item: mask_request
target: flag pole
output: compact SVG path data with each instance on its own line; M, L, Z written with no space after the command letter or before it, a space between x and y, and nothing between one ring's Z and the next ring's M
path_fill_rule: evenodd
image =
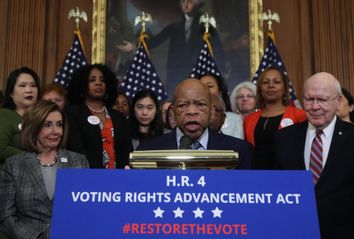
M271 11L269 8L267 11L263 13L262 18L263 21L267 21L268 26L268 30L267 34L269 38L270 37L274 43L275 45L275 34L272 28L273 21L280 23L280 18L278 13L276 12L271 12Z
M76 34L77 35L81 45L84 53L85 53L85 51L81 34L79 27L80 19L83 19L83 21L87 22L87 13L84 11L79 9L79 7L77 7L75 8L70 10L68 14L68 20L71 20L69 19L74 18L76 25L74 32L74 34Z
M138 48L142 45L143 45L148 56L150 57L147 45L146 40L148 37L147 33L146 32L146 24L150 22L152 22L152 18L150 14L148 13L142 12L142 14L135 17L134 22L136 27L139 24L141 24L141 32L139 37Z
M203 39L206 43L208 47L208 49L212 57L214 58L214 56L212 46L210 40L210 36L209 29L210 25L216 28L216 22L214 17L208 15L208 13L205 13L200 17L199 22L200 24L204 24L205 30L204 34L203 35Z
M71 77L72 73L81 67L88 64L88 62L85 55L84 46L81 34L79 28L79 23L81 18L87 23L87 16L86 12L82 11L77 7L75 9L71 9L68 14L68 20L74 17L76 25L74 32L74 39L72 44L68 52L65 57L63 62L54 79L54 82L59 84L66 88L69 84Z
M136 53L132 59L129 67L124 76L124 79L120 86L121 89L130 100L134 97L136 93L142 90L147 89L152 91L156 94L158 101L163 101L167 99L167 94L161 81L157 73L153 64L150 59L146 40L148 36L145 30L146 23L151 22L152 18L150 14L142 12L142 14L135 17L135 26L141 23L141 31L138 42L138 48Z

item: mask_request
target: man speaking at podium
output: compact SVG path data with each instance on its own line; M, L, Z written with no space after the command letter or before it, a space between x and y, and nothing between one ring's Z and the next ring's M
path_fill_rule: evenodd
M251 146L243 140L233 137L221 134L208 129L211 114L215 109L211 102L211 96L208 87L197 79L189 78L178 84L175 90L172 107L174 112L177 123L176 129L171 132L144 142L140 144L137 150L156 150L179 149L212 150L232 150L239 153L239 169L247 169L251 168L251 163L253 156L253 150Z

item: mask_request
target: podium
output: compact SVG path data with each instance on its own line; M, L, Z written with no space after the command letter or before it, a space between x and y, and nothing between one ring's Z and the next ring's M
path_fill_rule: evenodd
M179 238L188 239L241 238L284 239L320 239L313 184L310 172L304 171L263 171L241 170L175 170L171 169L159 170L117 170L95 169L58 169L51 232L51 239L85 238L154 239L175 239Z
M238 163L238 153L231 150L148 150L146 151L135 151L130 154L130 166L134 169L204 169L233 169L237 167Z

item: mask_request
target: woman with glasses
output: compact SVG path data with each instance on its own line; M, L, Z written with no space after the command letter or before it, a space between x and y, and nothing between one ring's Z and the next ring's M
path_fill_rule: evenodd
M154 92L150 90L142 90L137 93L133 98L130 111L130 118L131 133L132 141L134 149L136 149L140 143L140 142L163 134L163 128L160 108L158 100Z
M232 111L238 114L243 118L247 115L255 111L256 107L256 85L248 81L245 81L240 83L233 89L230 99Z
M245 139L249 142L254 145L256 156L253 162L253 168L258 169L273 169L272 154L274 134L280 129L306 120L306 113L302 110L288 105L289 101L288 78L275 67L268 67L260 76L257 83L257 105L260 110L252 113L245 117L244 122Z

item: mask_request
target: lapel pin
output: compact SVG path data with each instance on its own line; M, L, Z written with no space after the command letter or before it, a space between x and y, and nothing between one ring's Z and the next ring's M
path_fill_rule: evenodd
M344 134L340 131L337 133L340 135Z
M67 163L68 161L69 160L65 157L61 157L60 161L63 163Z

